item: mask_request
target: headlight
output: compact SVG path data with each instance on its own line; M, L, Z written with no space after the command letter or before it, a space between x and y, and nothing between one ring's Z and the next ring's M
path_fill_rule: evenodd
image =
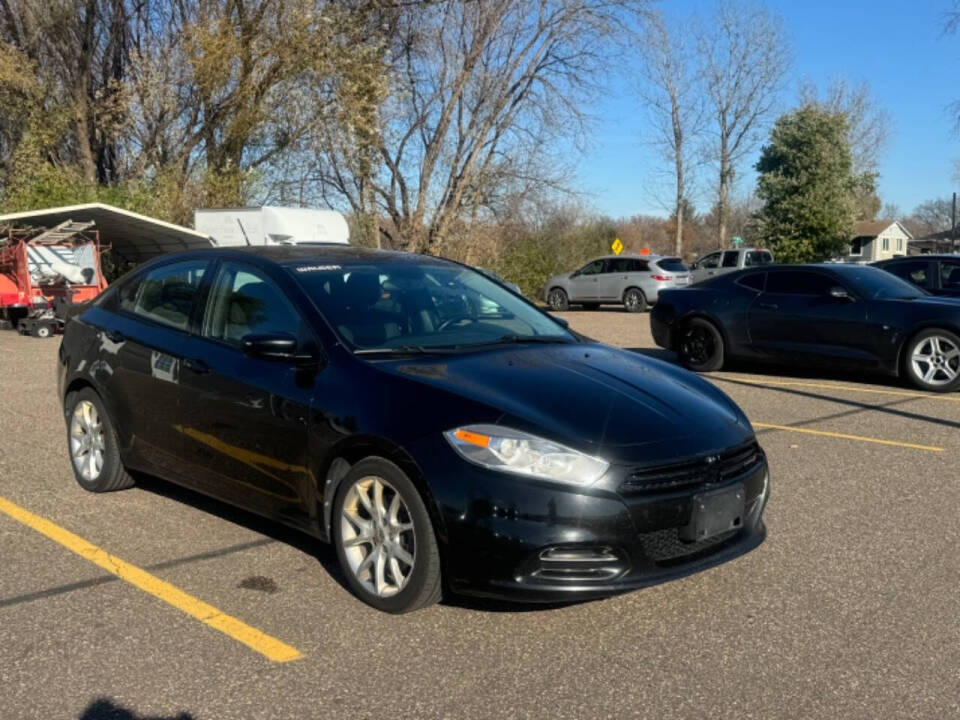
M471 425L447 431L444 435L453 448L465 459L478 465L500 471L580 486L588 486L597 481L606 471L609 466L607 462L553 442L522 432L493 425Z

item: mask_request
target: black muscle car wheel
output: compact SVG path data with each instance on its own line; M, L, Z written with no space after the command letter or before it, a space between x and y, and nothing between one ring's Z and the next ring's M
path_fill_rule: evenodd
M911 340L904 355L904 363L907 376L915 386L925 390L937 392L949 392L960 388L960 339L953 333L940 329L930 329L919 333Z
M723 338L718 329L710 321L699 318L694 318L684 323L681 329L677 350L680 361L686 368L700 372L707 372L722 369L725 355Z

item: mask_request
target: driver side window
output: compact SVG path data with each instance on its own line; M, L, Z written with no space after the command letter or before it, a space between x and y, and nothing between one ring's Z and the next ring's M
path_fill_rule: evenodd
M271 281L256 271L230 262L224 262L217 274L206 308L202 332L203 336L218 340L240 348L242 338L248 334L288 333L296 337L301 336L301 320L299 314L290 304L283 292Z
M601 259L597 259L589 263L582 268L580 272L581 275L593 275L603 273L604 261Z
M720 253L714 253L704 257L699 263L699 267L710 269L718 268L721 255Z

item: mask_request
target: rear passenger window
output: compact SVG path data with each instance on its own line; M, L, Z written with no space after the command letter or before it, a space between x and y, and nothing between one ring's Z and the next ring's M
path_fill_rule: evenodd
M625 273L638 271L634 259L626 258L616 258L608 260L608 264L606 272L611 273Z
M941 288L951 290L960 290L960 262L952 261L944 261L941 265Z
M199 287L208 262L192 260L164 265L147 272L140 282L135 281L127 284L121 289L120 300L121 309L163 324L185 331L188 327L195 294Z
M767 251L747 251L745 259L745 267L769 264L773 263L773 256Z
M722 267L729 268L734 268L738 266L739 256L739 251L726 251L723 256Z
M804 295L828 295L830 288L839 284L825 276L818 273L803 271L784 271L768 273L766 292L770 293Z
M283 292L271 281L254 271L230 262L225 262L217 274L207 305L203 325L203 335L239 347L244 336L251 334L277 333L284 332L299 337L301 333L301 320L299 314L290 304Z
M761 272L759 273L753 273L742 276L736 280L737 284L754 291L763 292L765 284L766 274Z

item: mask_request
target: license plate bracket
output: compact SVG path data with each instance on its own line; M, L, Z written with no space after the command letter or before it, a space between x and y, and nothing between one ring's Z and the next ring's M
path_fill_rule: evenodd
M693 496L690 522L679 530L679 538L686 542L697 542L709 539L720 534L743 527L745 512L745 490L742 482L734 485L700 493Z

